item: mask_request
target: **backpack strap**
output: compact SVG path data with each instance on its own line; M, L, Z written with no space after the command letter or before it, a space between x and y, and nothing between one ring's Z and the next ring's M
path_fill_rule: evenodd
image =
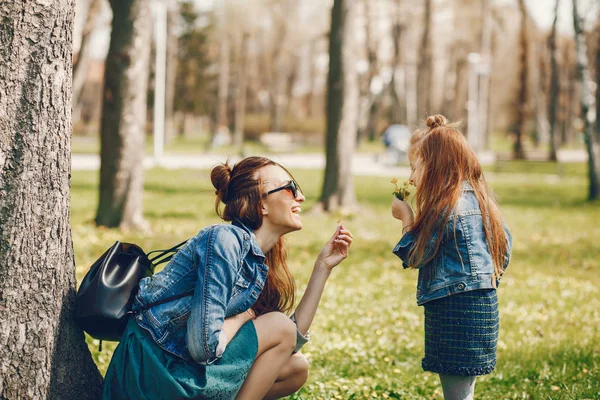
M159 265L170 260L177 251L184 245L189 241L186 240L169 249L165 250L155 250L147 253L149 260L155 265ZM149 257L153 253L160 253L152 258ZM168 256L163 259L159 261L159 259L164 256Z

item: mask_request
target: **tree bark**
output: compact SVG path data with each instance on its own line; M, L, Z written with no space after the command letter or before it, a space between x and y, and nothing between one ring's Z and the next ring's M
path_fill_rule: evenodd
M165 139L166 143L171 143L176 136L175 115L175 105L176 83L178 64L178 53L179 41L177 35L179 12L179 6L177 2L171 2L168 7L167 26L167 55L166 78L165 109Z
M550 55L550 69L551 67L550 77L549 112L548 110L550 139L549 142L549 161L557 161L557 112L559 92L559 78L558 61L556 37L556 33L557 25L559 0L556 0L554 12L554 18L550 35L548 40L548 44Z
M588 155L589 191L588 200L594 200L600 198L600 142L594 132L594 96L591 92L591 81L587 57L585 40L581 18L578 11L578 0L573 0L573 13L575 40L577 55L577 67L581 90L580 96L581 106L581 116L584 122L584 136Z
M521 26L519 44L520 42L520 68L519 91L517 100L517 104L515 126L515 135L513 147L513 158L517 160L525 159L525 155L522 140L524 134L526 134L527 97L528 71L528 52L527 29L527 11L523 0L518 1L521 17Z
M147 229L147 223L142 216L143 174L143 163L145 148L146 98L148 82L152 19L150 9L144 0L110 0L113 13L112 30L109 51L106 59L105 82L101 128L100 196L96 220L97 225L127 229Z
M418 87L417 91L418 101L418 110L417 112L419 120L425 119L427 115L432 114L431 105L431 92L432 70L432 52L430 35L432 14L431 7L432 9L432 0L425 0L424 9L424 16L423 23L424 25L420 52L418 72L418 79L417 83Z
M24 2L0 2L0 399L94 399L100 396L102 378L93 361L81 331L72 318L76 283L69 215L70 154L72 87L72 36L75 0L35 1Z
M355 0L335 0L332 8L329 53L329 68L327 80L327 117L325 177L322 191L321 200L324 210L329 211L338 209L351 210L357 207L356 197L351 168L352 157L355 149L358 105L358 89L356 72L354 64L355 58L353 29Z

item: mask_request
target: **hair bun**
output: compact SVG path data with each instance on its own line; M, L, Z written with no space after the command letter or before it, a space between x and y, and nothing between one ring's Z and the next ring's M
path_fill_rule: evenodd
M426 120L426 125L430 128L428 129L433 129L438 127L447 125L448 121L447 120L443 115L437 114L438 115L433 115L428 117Z
M231 167L227 164L220 164L213 168L211 172L211 181L216 191L215 193L222 202L227 203L228 187L231 177Z

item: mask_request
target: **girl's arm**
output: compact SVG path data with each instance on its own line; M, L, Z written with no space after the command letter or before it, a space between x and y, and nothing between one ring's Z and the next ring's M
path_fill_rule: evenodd
M405 201L400 200L394 196L392 204L392 215L393 217L402 221L402 233L405 234L409 230L412 225L414 221L414 215L412 210L408 203Z
M325 245L317 258L310 278L306 289L299 304L294 313L294 317L298 330L302 335L306 335L312 322L318 307L323 291L326 282L333 268L345 259L348 255L348 250L352 242L352 233L340 225L332 236Z

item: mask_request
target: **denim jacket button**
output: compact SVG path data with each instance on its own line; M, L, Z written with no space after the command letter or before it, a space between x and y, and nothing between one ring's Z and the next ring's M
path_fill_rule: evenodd
M457 289L462 291L463 290L466 288L466 284L462 282L461 282L457 284Z

